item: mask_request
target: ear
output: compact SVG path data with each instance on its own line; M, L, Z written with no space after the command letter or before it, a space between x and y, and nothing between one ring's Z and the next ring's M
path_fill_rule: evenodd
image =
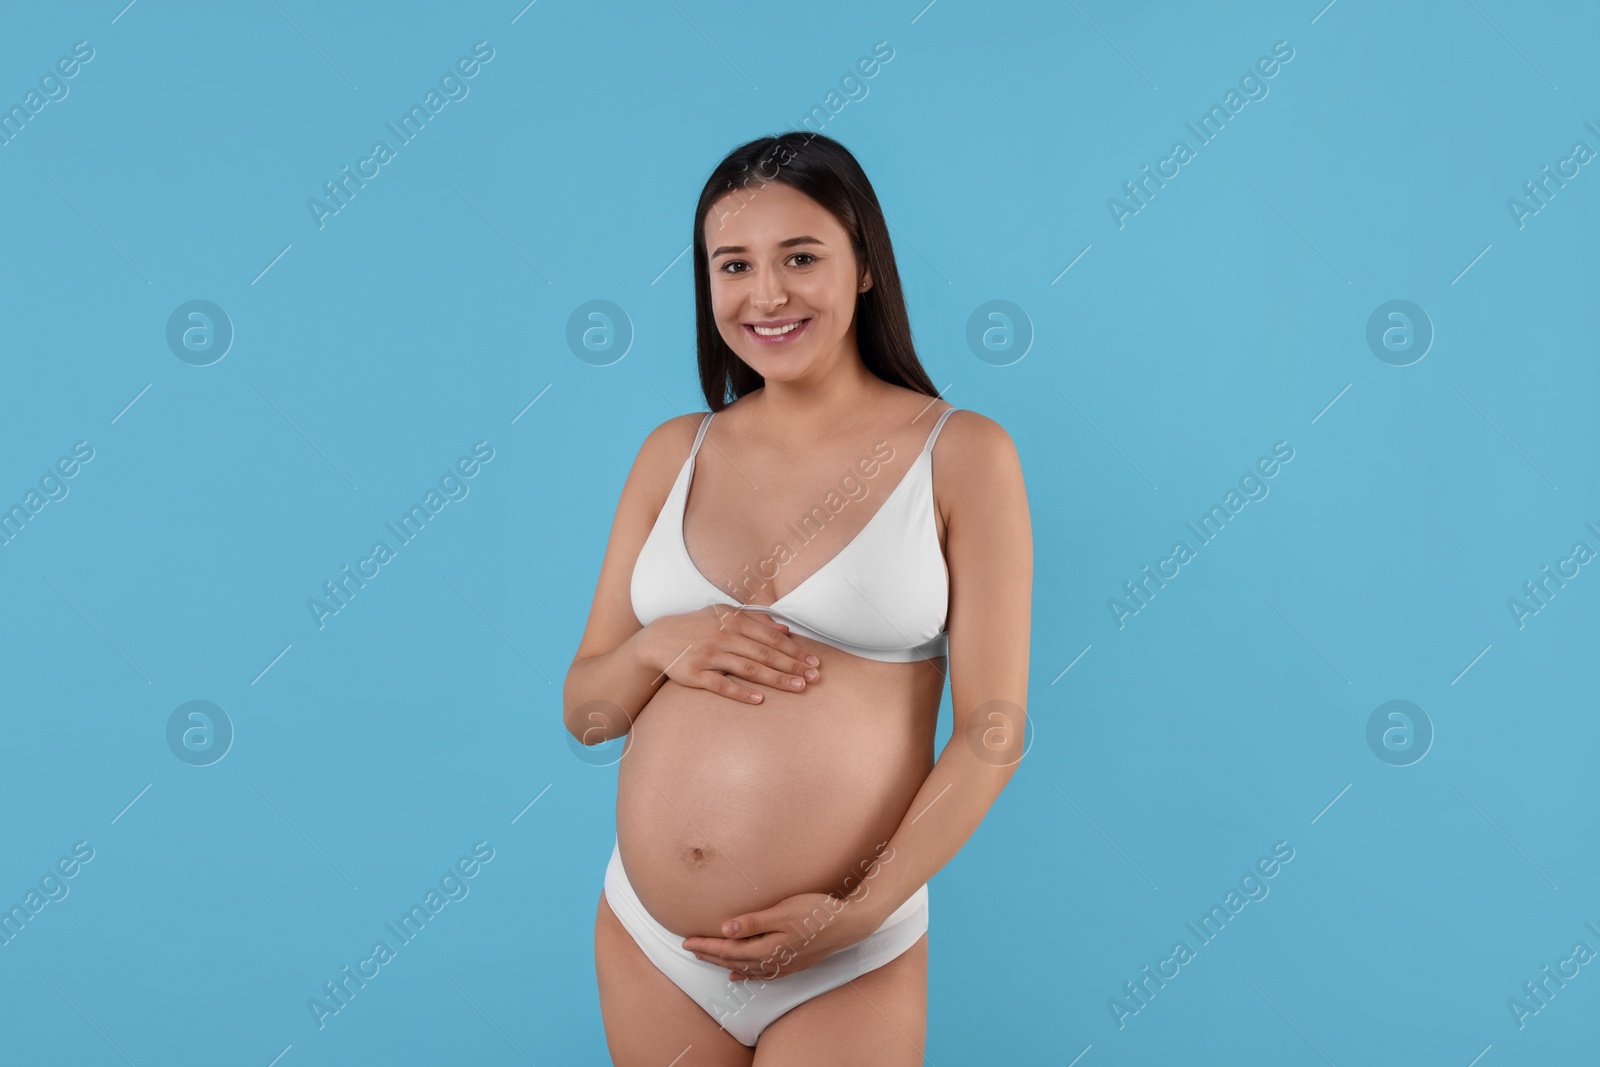
M858 293L863 293L869 290L873 284L870 268L866 268L863 272L861 280L858 284Z

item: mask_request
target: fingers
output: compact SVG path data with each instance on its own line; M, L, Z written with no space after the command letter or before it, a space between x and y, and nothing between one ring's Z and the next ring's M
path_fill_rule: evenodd
M712 651L709 657L710 665L715 669L738 675L741 679L792 692L803 691L808 680L804 672L816 677L816 670L795 662L773 648L748 639L734 637L728 639L722 648ZM801 673L789 673L785 666Z
M794 960L787 964L781 964L771 956L755 961L729 959L699 952L693 954L700 960L728 970L730 981L762 980L769 981L790 973L798 969Z
M751 980L771 980L780 976L781 968L775 960L726 962L701 954L695 954L703 961L730 971L730 980L736 981Z
M735 610L716 613L716 631L709 640L699 644L698 655L682 665L693 675L695 685L743 703L760 704L765 695L755 685L792 693L803 692L810 683L820 680L819 660L790 636L786 625L775 620L765 612Z
M783 624L761 625L741 629L740 633L747 638L775 652L773 657L751 657L792 675L806 674L806 667L816 668L820 666L818 658L808 652L788 635L786 626L781 632L775 628ZM809 676L813 681L817 676L814 670Z
M778 621L767 612L739 610L723 618L735 618L738 623L738 631L744 635L771 645L797 661L805 660L813 666L820 666L817 656L810 654L790 636L790 627Z
M740 955L728 955L723 952L708 951L703 948L690 950L698 959L750 977L774 977L779 969L775 956L778 950L778 945L763 942L760 946L723 950L727 952L738 952Z
M682 947L727 961L732 966L746 966L767 956L784 940L786 935L780 930L770 929L740 937L696 935L682 940ZM757 925L746 923L745 929L758 929Z
M714 667L695 672L696 683L699 687L740 702L758 704L762 702L763 696L760 692L743 685Z

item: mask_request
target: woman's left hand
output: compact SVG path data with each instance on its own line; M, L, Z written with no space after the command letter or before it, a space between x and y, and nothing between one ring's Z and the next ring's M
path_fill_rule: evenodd
M689 937L681 943L699 959L730 969L730 980L770 979L800 971L838 951L860 941L877 928L870 913L850 899L823 893L804 893L786 898L768 908L734 917L722 926L726 937Z

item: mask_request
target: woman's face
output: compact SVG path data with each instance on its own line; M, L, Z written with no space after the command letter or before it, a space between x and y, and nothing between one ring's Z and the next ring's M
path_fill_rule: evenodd
M844 358L858 358L853 327L858 296L871 285L870 272L860 271L846 231L829 211L793 187L773 182L728 194L714 203L704 222L712 309L720 334L731 350L767 381L814 380L826 375Z

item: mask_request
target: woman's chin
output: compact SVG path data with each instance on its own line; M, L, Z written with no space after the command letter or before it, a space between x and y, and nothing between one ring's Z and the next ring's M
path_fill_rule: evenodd
M762 361L758 363L751 363L752 367L762 378L764 382L784 382L798 380L804 376L807 369L806 365L773 361Z
M779 382L797 380L803 377L810 368L810 361L774 357L769 354L758 354L753 357L747 357L741 354L740 359L766 382Z

